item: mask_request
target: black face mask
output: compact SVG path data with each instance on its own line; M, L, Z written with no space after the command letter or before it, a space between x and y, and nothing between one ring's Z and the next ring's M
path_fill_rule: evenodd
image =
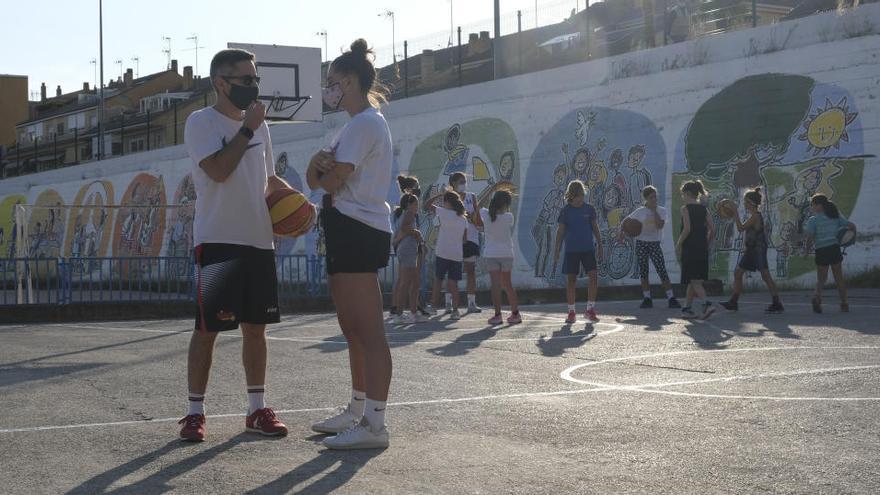
M227 95L232 104L241 110L246 110L257 98L259 94L259 86L243 86L232 84L230 84L231 88L230 91Z

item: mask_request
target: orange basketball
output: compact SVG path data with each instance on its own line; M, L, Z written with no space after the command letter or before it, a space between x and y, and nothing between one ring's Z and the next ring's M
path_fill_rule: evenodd
M266 200L273 226L273 231L276 235L290 237L297 237L306 233L314 224L317 216L315 206L311 204L303 193L294 189L281 189L270 194Z
M623 220L622 229L625 234L630 237L636 237L640 235L642 230L642 223L638 220L634 218L627 218Z
M737 213L738 208L737 204L733 201L729 199L723 199L718 203L717 210L720 217L727 219L733 218Z

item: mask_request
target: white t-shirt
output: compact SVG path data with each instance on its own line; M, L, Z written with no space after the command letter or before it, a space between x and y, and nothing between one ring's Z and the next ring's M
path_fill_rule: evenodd
M466 193L463 201L469 220L467 226L467 240L476 244L479 244L479 231L473 221L477 207L476 196L472 193Z
M454 261L463 261L463 237L467 227L467 219L463 216L457 215L455 211L441 207L436 207L436 215L440 222L440 226L436 242L435 251L435 256Z
M204 159L219 151L236 136L244 122L227 117L211 106L191 114L186 121L184 139L192 164L192 175L197 197L196 201L193 237L195 245L206 243L225 243L251 246L261 249L274 249L271 220L265 199L268 177L274 176L274 160L269 130L265 122L256 130L247 150L231 175L223 183L214 181L199 165Z
M662 229L658 229L654 213L646 207L640 207L631 213L627 218L632 218L641 222L642 226L641 234L635 240L646 242L659 242L662 238ZM665 208L661 206L657 206L657 213L664 222L668 221L667 216L667 212Z
M484 226L485 243L482 256L488 258L513 258L514 256L512 237L512 230L514 219L512 212L507 212L497 216L494 222L491 220L488 209L482 207L481 212L481 216Z
M344 214L381 231L392 232L390 220L390 207L386 200L391 181L392 159L392 140L389 128L383 115L376 108L368 108L355 116L347 123L331 146L335 153L335 162L352 164L355 168L334 196L334 202L337 209Z

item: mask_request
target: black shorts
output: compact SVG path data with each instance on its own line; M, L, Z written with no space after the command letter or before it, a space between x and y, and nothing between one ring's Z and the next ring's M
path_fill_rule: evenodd
M843 261L843 256L839 245L833 245L815 249L815 264L818 266L830 266L838 264Z
M455 261L439 257L435 257L435 275L436 279L441 281L448 277L449 280L454 281L460 281L462 278L462 261Z
M746 249L745 253L742 256L738 265L741 270L752 272L769 269L769 266L766 249Z
M321 209L321 224L324 231L327 265L327 274L332 275L339 273L374 273L388 265L391 248L391 234L374 228L341 213L334 207Z
M585 252L567 252L564 254L564 258L562 270L563 273L569 275L576 275L580 273L580 266L582 266L585 272L589 273L597 269L597 262L594 251L589 251Z
M195 329L215 332L237 329L240 323L263 324L280 322L277 288L277 277L274 251L247 246L231 244L209 243L197 246L195 250L197 269L197 311Z
M463 245L463 260L470 262L476 261L472 259L479 257L480 253L480 247L477 243L470 241L466 241Z

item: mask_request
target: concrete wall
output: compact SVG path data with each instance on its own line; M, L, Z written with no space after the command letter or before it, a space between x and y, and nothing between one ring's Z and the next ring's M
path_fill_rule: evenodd
M800 247L805 202L814 192L826 192L860 228L859 243L849 249L845 270L855 272L880 264L880 222L874 212L880 207L878 159L880 152L880 28L880 5L873 4L840 15L833 13L441 92L393 103L384 110L394 133L394 170L418 175L426 195L457 169L470 174L470 190L485 199L500 186L516 189L515 279L522 287L562 284L547 255L565 182L580 177L590 186L589 200L600 210L600 225L607 240L615 237L622 217L638 203L637 189L647 182L659 188L661 203L676 211L680 204L677 186L688 177L701 178L711 189L710 207L723 197L739 198L745 190L760 185L767 195L765 213L771 232L770 260L777 278L804 286L813 280L811 260ZM187 174L191 165L182 146L46 173L0 181L0 226L6 233L0 252L10 251L11 206L17 201L39 204L110 205L191 203L193 191ZM91 208L65 210L30 221L30 248L38 255L186 254L191 210L181 207L162 215L131 215L131 211ZM309 156L331 140L348 118L334 113L318 124L272 126L277 172L299 188ZM600 271L605 284L634 284L635 259L631 243L608 241ZM740 243L730 224L718 219L719 228L712 259L713 276L729 279ZM280 242L279 251L286 253L320 253L316 234ZM664 243L671 275L676 280L679 271L672 248L678 217L666 227ZM421 222L429 242L435 235L431 217ZM388 186L390 202L398 196L393 184Z

